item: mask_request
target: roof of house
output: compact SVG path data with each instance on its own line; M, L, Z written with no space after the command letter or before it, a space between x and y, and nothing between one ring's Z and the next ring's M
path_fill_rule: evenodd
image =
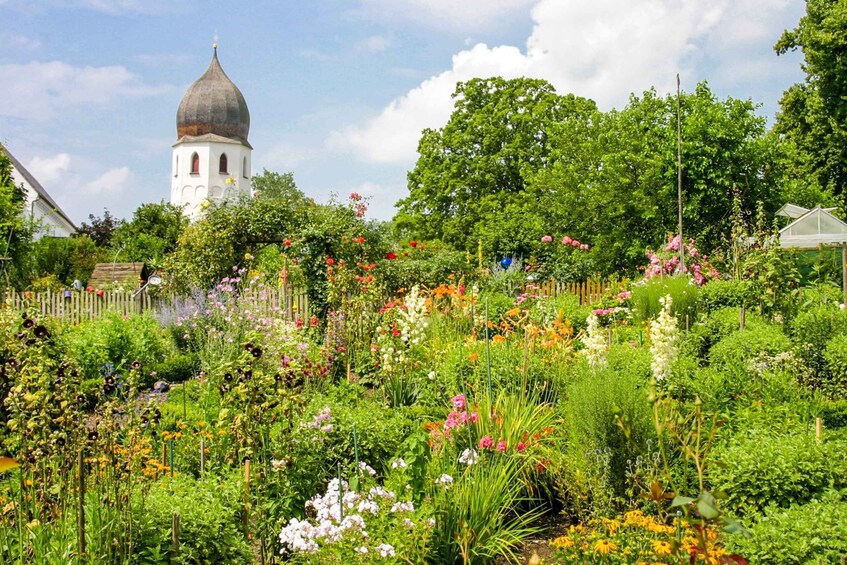
M147 272L146 263L140 262L116 263L100 263L96 264L87 285L97 288L101 288L109 284L122 283L128 280L132 280L136 283L147 278Z

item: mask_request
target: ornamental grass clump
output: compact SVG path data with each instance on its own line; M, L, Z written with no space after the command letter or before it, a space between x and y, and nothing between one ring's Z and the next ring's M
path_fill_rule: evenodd
M651 366L652 374L656 381L662 381L671 375L671 368L677 357L677 343L679 339L679 328L676 320L671 314L672 297L667 295L661 299L662 309L658 316L650 326L651 336L650 352L652 357Z

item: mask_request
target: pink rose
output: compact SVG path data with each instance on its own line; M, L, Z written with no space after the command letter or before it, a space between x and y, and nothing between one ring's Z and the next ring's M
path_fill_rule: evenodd
M548 243L552 242L552 236L548 235L545 235L541 237L541 242L544 243Z

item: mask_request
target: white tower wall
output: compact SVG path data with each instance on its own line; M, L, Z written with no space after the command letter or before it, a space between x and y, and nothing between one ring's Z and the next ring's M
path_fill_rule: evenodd
M217 140L201 139L211 137L206 135L194 140L184 138L173 147L171 203L183 207L184 213L193 221L199 218L208 204L237 199L242 196L251 196L251 149L240 143L215 136ZM199 173L192 172L192 160L195 153L199 158ZM220 171L220 158L224 153L227 158L226 171Z

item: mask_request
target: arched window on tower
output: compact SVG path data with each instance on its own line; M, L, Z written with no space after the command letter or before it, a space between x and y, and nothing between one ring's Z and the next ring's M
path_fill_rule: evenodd
M196 152L192 154L191 161L191 174L199 174L200 170L200 161L199 156Z
M220 155L219 164L219 173L224 174L228 174L228 168L227 157L225 153L224 153Z
M248 178L247 162L246 155L243 159L242 174L243 178Z

